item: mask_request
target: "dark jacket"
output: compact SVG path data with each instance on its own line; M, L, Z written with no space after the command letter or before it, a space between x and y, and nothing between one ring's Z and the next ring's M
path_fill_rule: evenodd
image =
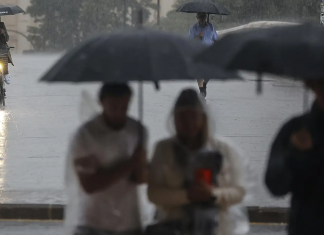
M272 194L278 197L282 197L290 193L292 195L288 229L290 235L309 235L307 234L317 235L324 234L324 112L314 103L311 111L301 116L292 119L283 126L275 139L271 149L265 180L266 185ZM311 134L314 146L312 150L301 152L295 149L290 143L290 139L291 135L305 127Z
M13 63L10 51L9 49L10 49L8 45L7 44L8 40L9 42L9 36L6 29L5 24L2 22L0 22L0 29L2 29L6 32L4 34L0 34L0 50L3 51L8 52L8 62L12 64L13 66Z

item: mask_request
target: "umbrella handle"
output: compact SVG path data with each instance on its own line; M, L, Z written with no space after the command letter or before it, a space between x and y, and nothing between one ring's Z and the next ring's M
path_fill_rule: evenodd
M257 94L260 95L262 94L262 73L258 73L257 82Z
M143 21L144 9L141 7L138 11L138 18L137 22L140 27L144 26L143 25Z
M210 20L210 14L208 14L207 21L208 24Z
M307 87L304 87L304 91L303 104L303 111L306 112L308 108L309 94Z
M144 138L144 131L142 127L143 123L143 81L139 81L138 92L138 112L139 118L138 116L139 122L139 140L139 144L143 144Z

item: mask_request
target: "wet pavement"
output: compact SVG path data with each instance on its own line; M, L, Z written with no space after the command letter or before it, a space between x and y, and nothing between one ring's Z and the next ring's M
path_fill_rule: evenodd
M62 223L58 222L22 222L4 221L0 221L0 231L1 235L45 235L43 234L50 235L59 235L63 234L63 228ZM252 227L250 235L282 235L286 234L285 231L285 226L279 225L256 225Z
M89 84L74 86L68 84L52 85L38 83L39 76L59 57L55 56L15 56L15 67L10 67L12 84L7 87L7 105L5 109L0 111L0 203L50 203L57 204L64 203L63 186L65 155L68 139L72 131L80 124L79 111L80 95L82 90L87 89L92 95L96 95L99 84ZM253 190L254 198L248 204L255 206L287 206L287 200L275 200L270 197L262 185L262 181L268 148L279 126L294 114L299 113L303 110L303 90L299 84L277 80L269 79L264 84L264 91L261 96L257 96L255 91L256 85L254 81L225 83L217 82L211 82L208 87L208 97L207 102L216 121L216 134L228 137L238 144L251 161L250 166L255 182ZM160 92L156 92L152 84L145 85L144 121L150 128L150 140L151 146L157 140L168 136L167 121L170 110L174 100L181 89L189 86L196 87L195 82L162 83ZM137 117L137 101L135 97L130 113ZM251 74L248 78L255 79ZM136 94L136 83L134 89Z

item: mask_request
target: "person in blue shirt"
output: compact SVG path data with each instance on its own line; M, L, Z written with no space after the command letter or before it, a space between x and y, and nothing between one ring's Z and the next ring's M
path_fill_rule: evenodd
M211 46L218 39L218 35L213 25L212 24L207 22L207 14L205 13L197 13L196 17L198 21L198 23L197 23L191 27L189 34L190 37L199 40L206 45ZM205 99L207 95L207 84L209 80L210 79L200 79L197 81L199 87L200 93Z

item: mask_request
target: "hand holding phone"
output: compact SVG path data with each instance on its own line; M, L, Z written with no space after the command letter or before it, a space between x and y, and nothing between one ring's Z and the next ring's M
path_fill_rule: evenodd
M203 182L209 185L212 185L212 171L211 169L203 168L198 168L195 173L195 181L198 182Z

